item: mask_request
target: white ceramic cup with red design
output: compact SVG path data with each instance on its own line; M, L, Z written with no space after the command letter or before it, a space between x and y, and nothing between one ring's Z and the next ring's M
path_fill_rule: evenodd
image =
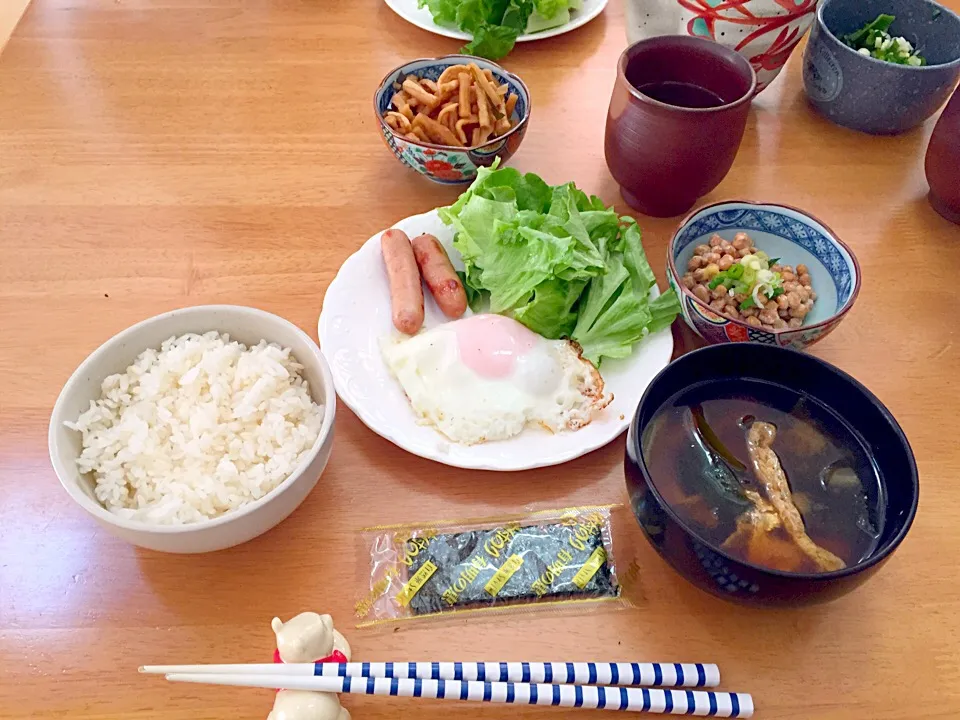
M625 0L628 42L632 44L640 40L665 35L681 34L711 39L735 50L747 58L753 66L758 78L757 92L763 90L778 76L793 50L814 22L818 0Z

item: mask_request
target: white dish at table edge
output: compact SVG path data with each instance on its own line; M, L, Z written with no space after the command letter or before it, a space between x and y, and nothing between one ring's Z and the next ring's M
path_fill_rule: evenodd
M381 230L343 263L327 291L318 323L319 346L330 365L336 390L342 401L373 431L410 453L454 467L501 471L516 471L562 464L606 445L626 429L647 385L670 361L673 351L673 336L669 327L643 339L625 360L605 360L600 368L607 393L613 393L614 401L583 429L554 434L530 427L508 440L465 446L451 442L430 426L420 425L402 389L382 359L380 341L396 332L392 323L389 287L380 247ZM392 227L403 230L411 239L423 233L433 234L443 244L457 270L464 269L459 253L452 247L454 229L444 224L435 210L396 222ZM425 289L425 330L448 321ZM655 286L651 296L660 294Z
M429 32L446 37L463 40L471 40L473 36L458 29L441 26L435 23L430 12L426 7L418 9L418 0L384 0L388 7L403 19L416 26ZM571 12L571 20L566 24L540 32L524 34L517 38L517 42L528 42L557 36L573 31L586 24L598 16L606 6L609 0L584 0L582 9Z

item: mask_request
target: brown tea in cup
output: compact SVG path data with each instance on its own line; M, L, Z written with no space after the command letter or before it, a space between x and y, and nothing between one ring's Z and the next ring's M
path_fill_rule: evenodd
M636 88L644 95L665 104L688 108L711 108L725 105L723 98L708 89L692 83L673 81L662 81L664 82L644 84Z

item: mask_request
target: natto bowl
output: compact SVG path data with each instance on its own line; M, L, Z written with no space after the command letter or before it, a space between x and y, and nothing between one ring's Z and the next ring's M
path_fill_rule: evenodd
M522 80L499 65L483 58L463 55L449 55L444 57L419 59L404 64L391 71L381 82L374 96L374 108L383 137L388 147L400 162L432 181L442 184L460 184L472 182L475 178L479 167L490 166L499 158L501 166L510 159L518 148L526 132L531 109L530 93ZM449 66L473 63L482 69L489 69L499 84L507 84L510 93L518 95L513 117L517 120L516 126L503 135L473 148L460 148L412 140L393 130L386 122L384 116L387 111L392 109L391 100L396 90L394 85L401 78L410 75L435 81Z
M931 117L946 101L960 77L960 16L947 8L930 0L822 0L804 56L803 69L804 84L809 101L818 112L837 125L872 134L896 134L915 128ZM841 41L845 35L858 30L884 13L897 17L889 31L894 37L903 36L926 58L928 64L920 67L894 64L863 55Z
M744 201L727 201L713 204L695 211L683 221L670 242L667 263L667 278L680 297L683 316L688 325L709 344L750 342L803 349L817 342L835 329L853 306L860 290L860 268L852 250L831 230L816 218L797 209L779 204L763 204ZM817 297L803 327L775 332L718 314L683 285L681 280L697 245L707 243L714 233L731 242L738 232L746 232L757 248L791 266L807 265Z
M794 49L812 25L818 0L742 0L738 2L705 2L693 3L680 0L624 0L626 8L628 42L632 44L640 40L666 35L686 35L705 38L726 46L743 55L752 65L757 75L757 94L766 88L780 73Z
M904 539L915 517L919 496L919 478L914 456L905 434L887 408L859 382L832 365L809 354L765 345L720 345L703 348L680 357L657 375L645 391L628 431L625 464L626 482L633 512L651 545L680 575L698 587L720 597L750 605L775 606L804 605L827 601L848 593L868 579L886 562ZM785 387L814 398L858 431L883 479L886 492L883 530L875 552L865 561L842 570L826 573L787 573L742 562L706 540L676 514L657 489L642 448L642 434L659 409L677 393L699 383L743 379L755 380Z
M231 547L255 538L279 524L299 506L314 488L328 461L333 444L336 397L331 371L315 342L302 330L285 319L255 308L225 305L205 305L174 310L142 321L122 331L105 342L84 360L63 387L51 416L48 434L50 459L62 485L73 501L110 533L132 544L154 550L175 553L203 553ZM101 394L101 383L109 375L125 371L145 349L159 347L165 339L189 333L204 333L213 330L229 334L230 338L250 346L266 340L291 349L302 370L314 401L324 405L325 414L318 437L290 475L274 489L259 499L215 518L182 525L160 525L122 517L106 509L94 496L94 478L80 473L76 461L81 451L81 434L63 425L65 421L75 421Z

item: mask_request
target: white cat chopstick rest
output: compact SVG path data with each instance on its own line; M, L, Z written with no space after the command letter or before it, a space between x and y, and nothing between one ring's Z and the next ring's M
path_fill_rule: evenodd
M351 720L350 713L341 706L337 695L333 693L327 693L292 690L282 690L277 693L273 709L267 717L267 720Z
M334 629L333 621L330 615L304 611L285 623L276 616L272 621L271 626L276 636L275 662L282 663L334 662L339 663L349 662L352 650L343 635ZM266 720L351 720L351 715L340 705L338 694L293 690L282 690L277 693L273 709Z
M312 662L350 662L351 650L344 636L334 629L333 621L330 615L322 615L312 612L303 612L284 623L278 618L274 618L271 625L276 635L277 661L289 663Z

